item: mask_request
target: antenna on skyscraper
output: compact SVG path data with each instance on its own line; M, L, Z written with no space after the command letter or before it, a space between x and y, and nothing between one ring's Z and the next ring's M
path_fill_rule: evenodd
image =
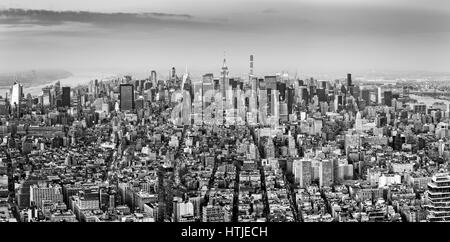
M250 74L249 72L250 76L253 76L253 57L254 59L253 55L250 55Z
M226 67L226 51L224 51L224 52L223 56L224 54L223 64L223 68Z

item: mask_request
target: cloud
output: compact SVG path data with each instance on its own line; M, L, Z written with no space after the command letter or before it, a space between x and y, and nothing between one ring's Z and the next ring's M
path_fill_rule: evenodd
M327 4L306 3L294 1L287 3L272 2L260 3L235 1L235 5L227 2L220 6L196 5L191 8L177 4L158 9L153 3L146 8L137 4L133 9L121 8L115 12L106 5L81 11L68 5L63 7L73 11L9 9L0 10L0 68L13 68L18 69L44 67L56 67L71 70L75 68L86 69L106 68L110 69L133 68L163 68L180 64L184 69L184 64L202 71L208 71L221 65L220 61L214 62L226 49L232 71L247 71L247 53L253 53L257 57L258 69L268 71L277 71L281 68L295 68L320 70L337 69L346 71L350 68L395 68L408 69L415 68L434 70L449 68L450 13L446 10L438 11L436 7L422 8L375 3L368 5L336 4L329 0Z
M186 14L172 14L166 13L150 12L152 13L148 13L148 15L151 15L159 17L174 17L189 18L189 19L193 17L192 15Z
M187 14L176 14L156 12L142 13L124 13L120 12L108 13L99 12L77 11L61 11L41 10L19 9L5 9L0 11L0 25L29 25L50 26L61 25L67 23L84 23L99 26L127 26L132 25L136 26L143 25L180 25L203 26L211 23L208 21L203 21L196 19L191 15Z

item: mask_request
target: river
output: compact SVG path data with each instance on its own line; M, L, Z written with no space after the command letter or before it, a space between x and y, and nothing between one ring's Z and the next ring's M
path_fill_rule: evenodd
M441 102L445 104L448 108L450 104L450 101L441 99L437 99L432 97L426 96L419 96L414 94L410 94L409 97L418 101L418 103L424 103L427 105L427 109L428 108L434 104L436 102Z

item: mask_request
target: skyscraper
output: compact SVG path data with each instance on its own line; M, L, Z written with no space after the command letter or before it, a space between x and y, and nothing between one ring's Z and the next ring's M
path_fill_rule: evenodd
M60 81L57 81L54 85L54 91L56 95L56 96L60 94L61 86ZM96 81L96 87L97 85L97 79Z
M176 71L175 67L172 67L171 72L171 79L175 79L176 77Z
M183 91L183 97L182 112L182 116L183 124L186 125L190 125L191 123L191 109L192 105L190 93L188 91L184 90Z
M382 92L381 87L378 87L377 90L377 100L378 104L382 104Z
M269 96L272 90L277 90L277 81L276 76L265 76L264 79L265 86L268 93Z
M271 96L270 105L272 120L272 124L276 126L279 124L279 91L277 90L272 90L271 93L270 98Z
M368 89L363 89L362 92L362 100L363 100L365 105L367 106L370 105L370 90Z
M152 84L153 87L155 87L157 82L157 74L155 70L152 70L151 73L150 80Z
M279 93L279 97L280 101L285 100L286 100L286 87L287 89L286 83L282 82L277 82L276 85L276 87Z
M193 93L194 93L192 101L192 109L191 111L193 116L194 124L199 125L201 125L203 121L203 86L201 81L194 81L192 84Z
M296 182L299 183L300 188L302 188L306 187L311 184L312 177L311 174L312 167L311 162L311 160L303 159L301 160L294 160L293 165L293 171L295 179Z
M316 90L319 102L325 102L329 101L327 99L326 90L324 89L318 89Z
M333 168L333 164L332 160L322 160L319 165L319 183L321 187L326 186L330 186L333 184L334 180L333 175L334 173Z
M294 105L294 101L295 91L293 88L288 88L287 91L287 104L288 114L292 114Z
M428 190L426 191L427 203L425 206L428 212L427 219L432 222L435 221L450 221L450 208L449 204L450 200L450 195L448 192L448 187L450 183L450 177L448 173L438 173L432 177L431 181L428 185Z
M348 73L347 76L347 86L352 87L350 86L354 86L352 84L352 80L351 73Z
M302 102L306 105L310 104L309 103L309 95L308 90L306 86L300 86L300 95Z
M43 92L42 105L47 106L52 105L52 96L51 89L48 87L46 87L42 89Z
M222 106L223 114L222 116L223 120L224 124L225 123L226 113L225 115L227 109L230 108L231 95L231 91L229 87L228 74L228 68L226 63L226 59L224 57L222 67L220 75L220 91L222 99L222 103L223 107Z
M13 111L14 109L14 112L20 112L20 104L23 94L23 86L17 82L16 81L12 87L11 93L11 97L10 104Z
M123 111L130 111L134 109L134 86L130 84L121 84L120 87L120 110Z
M224 57L223 62L223 63L220 75L221 81L220 85L220 89L222 94L222 97L224 98L226 97L226 93L225 93L228 89L229 84L228 81L228 68L226 63L226 59Z
M260 89L259 94L259 108L258 106L259 112L258 117L260 125L265 125L268 113L268 98L267 91L264 87L264 89Z
M62 87L62 106L65 107L70 107L71 103L70 90L72 89L69 87Z
M385 105L390 106L392 106L392 91L385 91L384 94L384 101Z
M202 84L202 113L203 121L209 124L213 123L214 109L213 101L214 99L214 91L213 74L209 73L204 75L203 74L201 86Z
M362 132L362 124L361 113L358 111L356 115L355 124L355 128L357 132Z

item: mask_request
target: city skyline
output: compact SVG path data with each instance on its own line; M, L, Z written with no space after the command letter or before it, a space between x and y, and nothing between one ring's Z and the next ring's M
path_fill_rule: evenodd
M450 35L450 2L442 0L339 0L229 0L225 1L145 0L0 0L0 222L19 223L114 223L147 222L150 229L166 224L168 233L162 230L139 232L149 238L155 236L186 238L255 238L272 239L287 234L302 237L316 233L299 223L317 223L336 239L339 235L323 227L323 223L421 223L450 221ZM295 224L296 228L281 227L281 234L272 228L280 223ZM40 230L33 237L64 238L56 235L46 236ZM340 235L342 239L358 238L351 230L351 235ZM122 233L112 231L115 237Z
M296 39L275 28L282 22L269 23L253 18L253 23L261 21L261 28L252 33L254 25L242 26L211 24L211 16L224 16L216 13L198 14L205 10L195 12L161 9L145 13L128 12L116 13L112 7L127 9L118 3L102 6L94 4L85 11L73 5L54 3L46 10L9 9L1 12L3 30L16 31L18 36L1 36L5 39L27 37L15 43L17 48L23 44L30 50L8 48L10 53L16 53L5 68L32 63L54 68L47 70L35 70L0 75L1 86L9 90L0 100L0 222L174 222L178 223L265 222L450 222L450 96L449 73L413 72L374 72L366 74L354 70L368 64L358 58L359 65L345 61L334 67L327 62L316 64L321 58L299 58L298 63L288 58L298 54L295 50L278 57L279 46L258 42L255 46L273 46L262 53L256 50L248 51L244 41L238 55L228 51L217 54L223 43L242 43L240 38L267 37L267 41L285 36L287 43ZM249 228L253 237L274 233L265 226L259 227L229 227L222 231L185 228L181 232L182 237L207 237L245 237ZM165 43L153 48L167 53L130 52L125 46L141 49L152 48L151 35L145 28L160 28L155 36ZM306 60L326 71L336 71L335 75L320 75L286 69L295 64L308 68ZM218 42L193 36L197 33L228 33ZM181 68L179 58L190 58L177 50L199 52ZM427 20L419 28L402 30L403 37L426 30ZM81 74L73 70L87 65L100 75ZM397 30L380 26L374 35L383 32L392 37ZM103 69L124 63L112 71L123 74L107 74ZM145 70L143 75L123 71L128 68ZM350 54L342 60L352 60L353 48L341 50ZM302 42L282 47L287 50L303 46ZM189 33L178 39L179 29ZM279 10L269 9L264 14L276 14ZM380 65L399 67L392 61ZM104 47L105 40L113 41L114 45ZM144 45L128 42L138 38ZM120 52L127 53L119 58L112 58ZM339 59L341 55L331 52L330 56ZM51 59L47 58L49 49L53 51ZM67 65L71 72L59 69ZM361 36L361 29L351 34ZM442 27L427 31L429 35ZM40 40L41 47L31 43ZM337 28L328 33L341 33ZM21 59L20 53L31 56ZM311 39L318 38L320 30Z
M236 76L248 73L248 55L255 54L255 73L262 74L286 71L291 72L339 72L343 73L376 70L434 71L445 72L450 62L449 42L450 36L450 13L447 2L438 0L431 1L355 1L347 0L336 3L332 1L236 1L214 2L199 0L192 4L176 0L168 2L154 1L147 3L140 1L85 1L0 1L1 63L0 72L6 72L33 69L61 68L75 73L96 70L115 72L163 70L172 65L183 71L186 64L190 71L199 74L217 70L224 52L232 75Z

